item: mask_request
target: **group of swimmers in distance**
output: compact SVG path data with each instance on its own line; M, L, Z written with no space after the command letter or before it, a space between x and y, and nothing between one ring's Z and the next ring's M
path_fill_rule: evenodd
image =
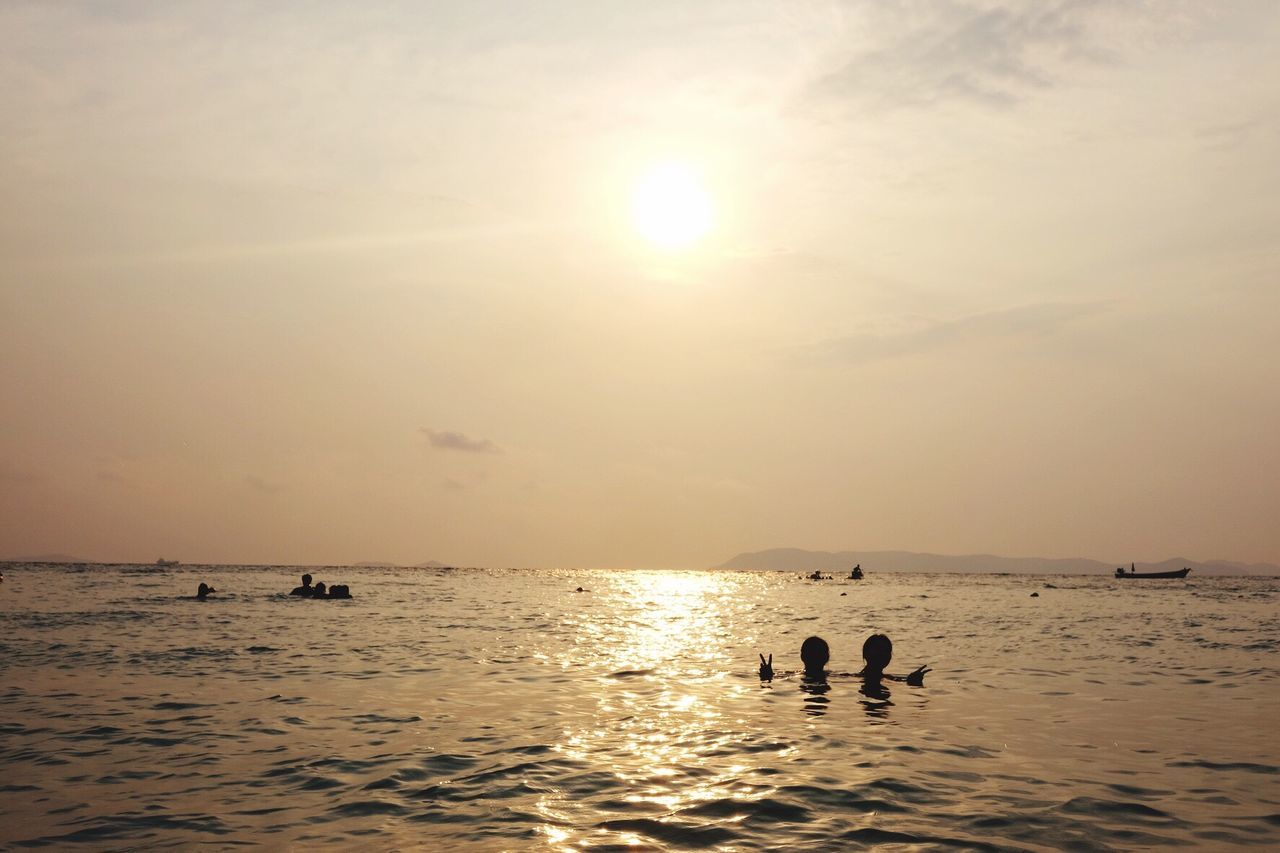
M312 576L304 573L301 577L302 584L290 591L290 595L316 599L348 599L352 598L349 588L346 584L335 584L329 587L322 582L318 582L312 585Z
M912 686L923 686L924 675L931 671L927 665L922 665L905 677L890 674L884 671L892 660L892 642L885 634L872 634L863 644L862 653L864 660L864 668L854 675L869 685L879 685L886 680L905 682ZM802 643L800 654L804 666L803 677L808 680L825 680L828 674L826 666L830 658L829 644L820 637L811 636ZM775 675L772 665L772 653L767 659L760 653L759 677L763 681L771 681ZM794 673L781 673L780 676Z
M352 599L348 584L337 584L327 587L322 581L312 586L312 577L309 573L301 576L302 585L292 590L290 594L303 597L321 599ZM202 581L198 587L196 598L201 601L206 600L210 594L218 592L213 587Z

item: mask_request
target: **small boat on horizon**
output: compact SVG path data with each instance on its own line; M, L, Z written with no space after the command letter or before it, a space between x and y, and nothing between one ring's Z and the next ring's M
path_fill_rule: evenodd
M1135 566L1132 562L1130 568L1127 572L1123 567L1116 568L1115 577L1118 579L1122 578L1127 579L1161 579L1184 578L1190 573L1190 568L1185 567L1179 570L1156 572L1146 572L1140 573L1136 572Z

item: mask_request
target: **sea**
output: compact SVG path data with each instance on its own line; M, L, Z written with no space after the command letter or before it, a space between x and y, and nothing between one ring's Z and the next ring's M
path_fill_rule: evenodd
M161 849L578 851L1087 850L1280 848L1280 578L1222 577L1137 581L1109 577L883 573L868 565L865 579L812 581L783 572L8 565L0 589L0 849L113 850ZM862 641L878 631L894 641L893 673L931 667L921 688L890 681L878 688L859 679ZM827 639L833 653L825 681L798 677L800 644L811 634ZM287 595L303 571L352 589L350 601L309 600ZM773 655L775 678L759 680L759 654ZM194 597L202 580L219 591L204 602Z

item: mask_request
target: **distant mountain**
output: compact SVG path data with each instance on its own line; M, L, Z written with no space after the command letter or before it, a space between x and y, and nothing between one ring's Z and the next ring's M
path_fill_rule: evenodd
M5 558L0 558L0 562L19 563L63 563L67 564L84 563L95 563L95 561L79 557L70 556L61 554L46 554L36 556Z
M951 573L1110 574L1120 565L1081 558L1006 557L993 555L943 555L902 551L811 551L795 548L781 548L740 554L714 568L735 570L756 569L792 571L806 573L815 571L846 572L856 564L861 564L864 571L921 572ZM1134 563L1139 571L1164 571L1190 567L1193 575L1280 575L1280 566L1265 563L1249 564L1225 561L1200 562L1174 557L1159 563Z

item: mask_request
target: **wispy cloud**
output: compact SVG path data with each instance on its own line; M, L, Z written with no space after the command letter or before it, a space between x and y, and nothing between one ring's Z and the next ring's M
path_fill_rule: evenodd
M256 475L251 474L246 476L245 481L246 485L254 490L264 494L276 494L283 488L282 484L270 482Z
M858 100L862 105L889 108L918 107L949 101L964 101L990 107L1011 107L1038 92L1058 84L1073 66L1117 62L1125 45L1124 34L1134 26L1166 26L1178 17L1184 6L1175 0L1162 16L1153 16L1141 0L1062 0L1034 3L974 0L943 2L904 2L866 7L866 19L858 31L871 33L864 48L854 47L834 70L820 77L812 86L811 95L817 99Z
M487 438L473 438L459 432L446 430L438 430L423 426L420 430L427 437L432 447L449 450L478 453L501 453L503 449Z
M804 349L806 360L860 363L904 357L947 348L978 340L992 340L1053 334L1077 319L1103 311L1106 303L1060 303L1054 302L1027 305L970 315L959 318L934 322L895 334L859 334L826 341Z

